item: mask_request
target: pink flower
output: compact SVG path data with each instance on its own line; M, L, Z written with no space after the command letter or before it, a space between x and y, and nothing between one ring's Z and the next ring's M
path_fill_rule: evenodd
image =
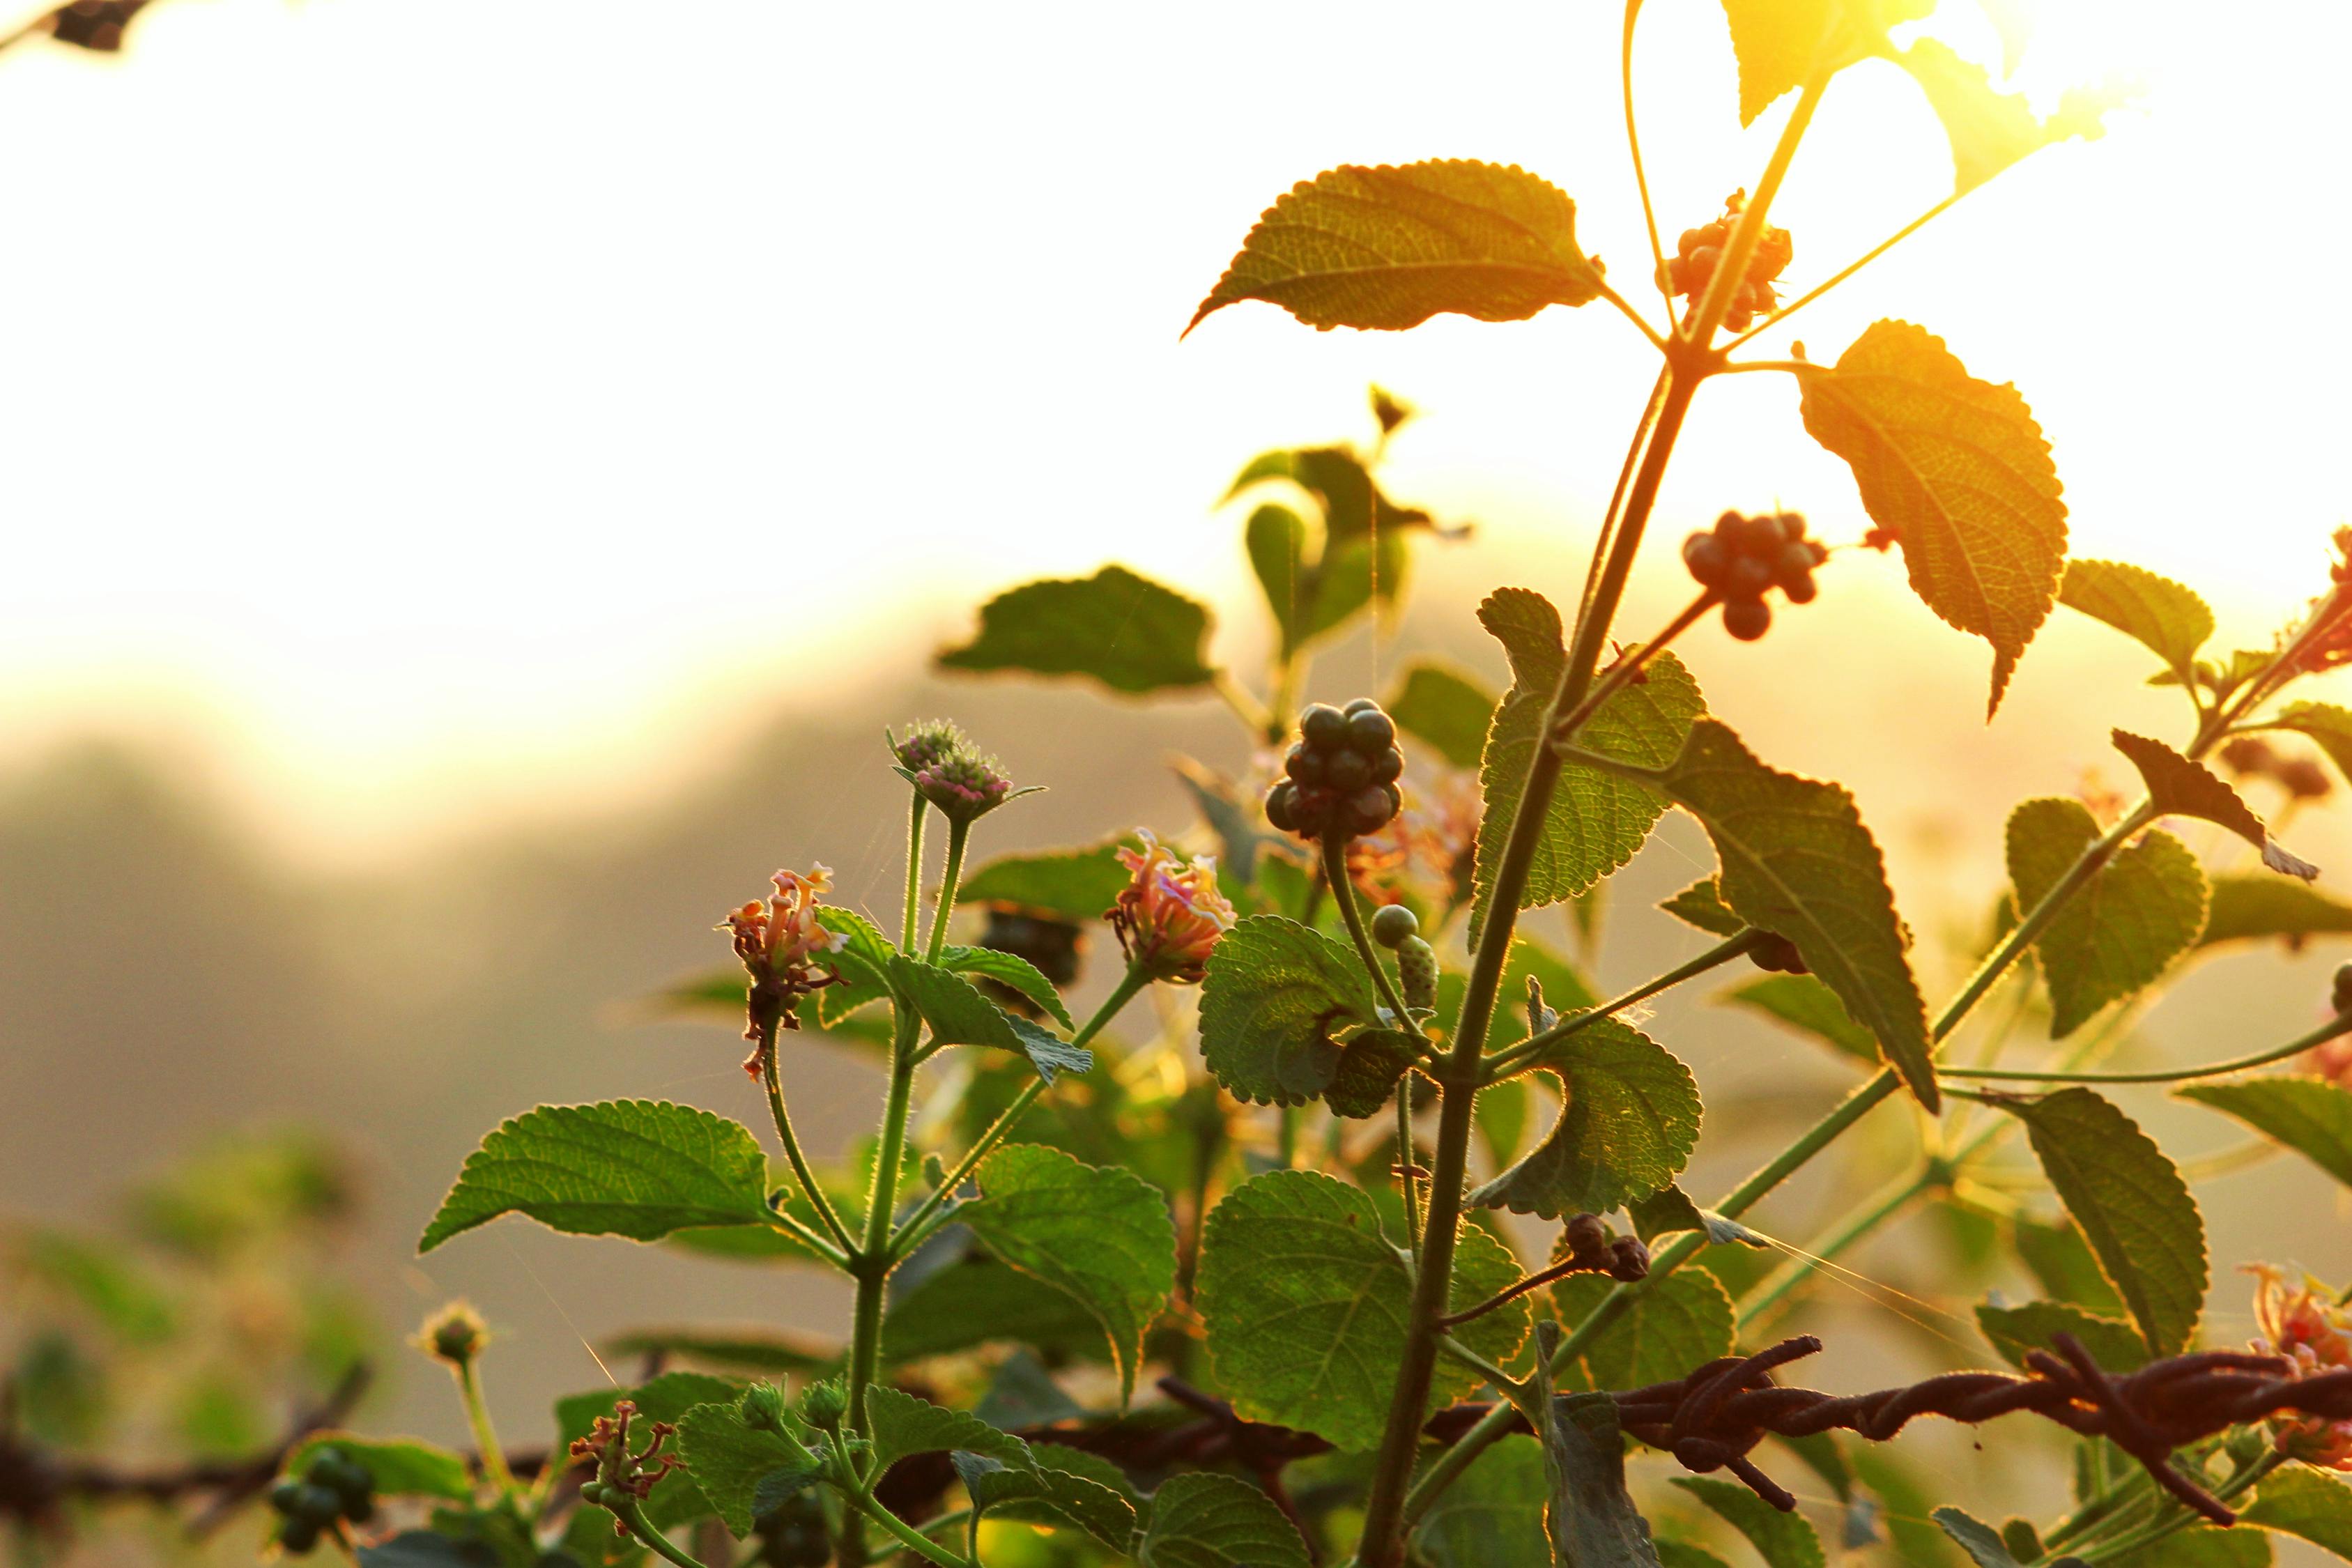
M800 1026L793 1004L808 993L833 983L837 976L828 968L821 974L814 965L822 956L839 951L847 938L826 931L818 921L819 897L830 889L830 869L819 864L804 874L782 868L772 876L776 892L765 900L753 900L730 914L722 924L732 935L733 948L751 979L744 1038L760 1042L775 1027L796 1028ZM755 1079L761 1069L761 1052L755 1052L744 1067Z
M1154 979L1178 984L1198 984L1204 978L1206 961L1219 940L1235 923L1236 910L1217 888L1214 858L1202 857L1190 861L1158 842L1148 830L1137 830L1142 850L1119 849L1118 859L1133 875L1107 914L1130 963L1143 967Z
M2258 1353L2281 1355L2293 1363L2299 1377L2352 1366L2352 1315L2336 1304L2333 1292L2306 1276L2299 1289L2290 1285L2284 1271L2269 1264L2252 1264L2243 1268L2258 1279L2253 1306L2262 1334L2252 1345ZM2270 1426L2281 1452L2318 1468L2352 1471L2352 1421L2334 1421L2314 1416L2273 1416Z

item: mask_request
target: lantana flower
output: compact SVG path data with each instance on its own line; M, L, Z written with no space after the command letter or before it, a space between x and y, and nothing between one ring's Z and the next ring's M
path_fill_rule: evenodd
M2306 1276L2298 1287L2290 1283L2285 1271L2269 1264L2252 1264L2243 1269L2257 1279L2253 1308L2262 1334L2252 1346L2259 1353L2281 1355L2294 1363L2297 1376L2308 1376L2352 1366L2352 1314L2337 1304L2333 1292ZM2277 1415L2269 1424L2280 1452L2318 1468L2352 1472L2352 1422L2302 1415Z
M1207 959L1220 939L1235 922L1237 911L1217 887L1214 858L1204 856L1190 860L1161 844L1147 830L1138 829L1141 850L1120 848L1117 855L1132 878L1107 914L1131 964L1139 965L1154 979L1177 984L1199 984L1204 977Z
M929 721L915 725L904 740L889 736L890 749L898 764L898 772L951 822L969 823L1019 794L995 758L982 754L957 726L948 721Z
M751 979L745 1039L762 1041L771 1026L799 1027L793 1004L799 997L835 981L838 976L828 967L820 972L821 959L842 949L846 936L826 931L819 921L819 900L831 887L829 868L819 863L804 873L782 868L772 876L776 892L767 899L751 900L729 915L723 923ZM760 1070L759 1052L745 1063L747 1071L756 1078Z

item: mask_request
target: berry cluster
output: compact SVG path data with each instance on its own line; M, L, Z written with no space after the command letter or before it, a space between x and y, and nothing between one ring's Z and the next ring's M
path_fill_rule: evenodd
M1393 721L1372 699L1352 700L1344 710L1319 703L1306 708L1299 721L1300 740L1291 746L1284 762L1286 777L1274 784L1264 803L1268 822L1277 829L1314 839L1329 834L1346 837L1372 834L1396 817L1402 797L1396 783L1404 766Z
M1746 204L1744 190L1727 197L1724 216L1708 224L1682 232L1675 255L1664 264L1663 282L1673 296L1690 296L1695 303L1705 295ZM1759 237L1745 274L1724 315L1723 325L1733 332L1745 331L1759 314L1769 314L1779 304L1774 284L1793 257L1793 244L1788 230L1768 226Z
M269 1494L269 1502L283 1520L278 1537L286 1552L299 1555L311 1552L321 1535L343 1520L358 1525L372 1520L375 1511L371 1472L334 1447L321 1447L310 1458L300 1479L289 1477L278 1482Z
M1410 909L1401 904L1390 904L1378 909L1370 924L1372 941L1397 952L1402 998L1410 1008L1433 1007L1440 972L1433 948L1418 934L1418 919Z
M2220 760L2238 776L2266 778L2276 784L2294 800L2324 799L2332 790L2330 778L2317 761L2308 757L2283 756L2259 737L2244 736L2232 740L2221 748Z
M1765 635L1772 615L1763 595L1777 585L1792 604L1809 604L1818 594L1811 574L1829 555L1825 546L1805 538L1806 521L1795 512L1744 517L1735 511L1725 511L1711 531L1692 533L1683 546L1684 562L1697 584L1717 593L1724 602L1723 622L1726 631L1738 640L1752 641Z

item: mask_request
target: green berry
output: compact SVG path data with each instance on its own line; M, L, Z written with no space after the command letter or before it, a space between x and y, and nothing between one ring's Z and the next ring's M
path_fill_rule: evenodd
M1412 910L1402 904L1391 904L1382 906L1375 914L1370 925L1373 940L1381 946L1394 949L1408 938L1418 935L1418 921Z
M305 1482L290 1477L280 1480L271 1489L268 1497L271 1507L281 1514L290 1517L296 1513L299 1498L305 1489Z
M342 1498L331 1489L313 1483L304 1485L294 1498L290 1514L295 1521L310 1521L321 1527L341 1516Z
M1417 934L1405 938L1397 947L1400 975L1403 998L1409 1007L1418 1009L1434 1007L1440 969L1433 948Z

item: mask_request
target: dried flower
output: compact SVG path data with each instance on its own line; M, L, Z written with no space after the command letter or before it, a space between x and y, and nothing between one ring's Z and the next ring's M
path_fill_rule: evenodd
M1107 914L1131 964L1140 965L1155 979L1176 984L1198 984L1204 978L1206 960L1219 940L1236 920L1236 910L1217 887L1214 858L1204 856L1190 861L1160 843L1148 830L1137 830L1142 850L1120 849L1118 858L1133 877Z
M954 723L945 721L929 721L916 724L904 741L889 736L889 743L902 776L913 784L929 803L953 822L968 823L1002 805L1016 792L996 759L981 754Z
M596 1482L604 1489L593 1499L584 1486L582 1494L593 1502L619 1492L640 1500L647 1497L658 1480L684 1462L678 1455L663 1452L667 1441L677 1429L673 1423L649 1421L651 1439L643 1450L630 1451L631 1425L639 1413L634 1402L623 1399L614 1405L613 1415L595 1417L590 1436L574 1439L567 1449L572 1459L591 1461L596 1468ZM616 1533L626 1535L626 1528L616 1528Z
M459 1370L471 1363L488 1344L489 1337L484 1320L466 1300L452 1301L427 1317L411 1343L432 1358Z
M2252 1264L2242 1269L2257 1278L2253 1309L2263 1335L2252 1342L2257 1353L2280 1355L2292 1362L2301 1378L2352 1366L2352 1315L2336 1304L2334 1292L2306 1275L2299 1287L2291 1285L2284 1271L2269 1264ZM2280 1415L2269 1423L2279 1450L2315 1467L2352 1471L2352 1421Z
M731 931L734 951L751 977L745 1039L764 1042L775 1027L798 1028L793 1004L801 996L839 979L830 967L821 972L815 965L821 956L839 951L847 938L826 931L818 921L819 897L830 889L830 868L817 863L805 874L780 868L772 878L776 892L767 900L749 901L726 918L722 928ZM755 1051L744 1067L756 1079L761 1069L761 1052Z

